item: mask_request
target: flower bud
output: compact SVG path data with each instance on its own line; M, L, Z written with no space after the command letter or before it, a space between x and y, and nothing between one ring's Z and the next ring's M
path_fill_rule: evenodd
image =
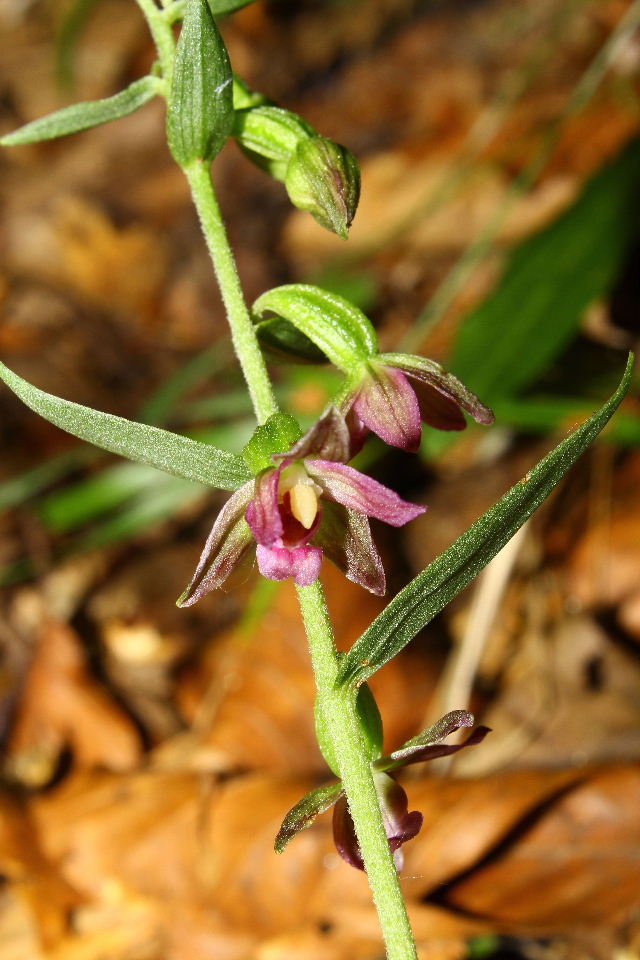
M314 129L295 113L273 105L263 105L235 111L233 134L247 156L257 165L266 170L277 179L284 180L292 156L301 142L315 136Z
M323 226L345 239L357 208L360 191L360 174L358 162L346 148L326 138L316 137L299 142L286 170L285 185L292 203L300 209L308 211Z

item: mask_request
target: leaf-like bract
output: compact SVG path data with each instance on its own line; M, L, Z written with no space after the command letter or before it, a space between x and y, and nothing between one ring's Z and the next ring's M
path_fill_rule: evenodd
M624 376L616 392L604 406L553 450L534 468L394 598L353 646L342 662L338 683L361 683L397 654L422 629L485 567L543 501L611 418L628 390L634 359L630 353Z
M189 0L177 48L167 114L167 135L171 152L178 165L186 166L198 159L208 161L212 160L224 145L231 131L233 122L233 77L227 52L206 0Z
M75 133L118 119L134 112L152 99L158 93L158 80L151 76L145 76L113 96L103 99L77 103L35 120L6 135L0 139L0 144L4 146L14 146L49 140Z
M301 284L291 284L272 289L261 295L252 307L256 320L262 320L265 314L274 314L290 323L313 342L316 346L334 365L348 373L378 352L377 336L368 318L355 306L341 296L311 285Z
M26 405L52 423L71 434L97 446L135 461L153 466L167 473L230 491L234 490L252 478L242 458L212 446L160 428L132 421L66 400L40 390L18 376L0 363L0 377Z

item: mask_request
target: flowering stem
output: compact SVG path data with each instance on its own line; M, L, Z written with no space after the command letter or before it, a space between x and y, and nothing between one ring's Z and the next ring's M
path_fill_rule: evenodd
M176 44L171 26L167 21L162 10L158 8L153 0L136 0L146 20L158 52L163 76L167 84L167 89L170 85L173 72Z
M355 710L355 699L351 690L336 685L340 660L334 643L332 628L321 584L317 581L312 586L298 588L298 596L309 643L321 711L331 738L339 770L386 945L388 960L416 960L416 949L404 901L382 819L379 801Z
M244 374L258 422L263 422L276 412L278 408L263 358L241 288L237 270L213 187L209 164L201 160L197 160L183 169L188 180L212 261L229 321L234 347Z

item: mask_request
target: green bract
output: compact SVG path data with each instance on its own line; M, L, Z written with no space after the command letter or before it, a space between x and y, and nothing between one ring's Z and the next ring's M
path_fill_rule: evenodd
M265 423L258 426L253 435L243 449L243 456L251 472L255 475L268 468L273 468L272 454L281 453L289 449L301 437L301 430L295 418L288 414L280 412L271 416Z
M0 139L0 144L4 146L22 145L49 140L78 132L121 118L134 112L152 99L158 92L161 81L150 75L136 81L120 92L108 98L74 104L46 116L33 121Z
M354 305L340 296L310 285L292 284L275 288L261 295L253 305L253 313L256 320L262 320L265 314L273 314L287 321L312 341L321 352L337 367L347 373L356 373L367 359L377 354L378 346L376 333L368 318Z
M211 161L221 149L230 134L233 122L233 79L227 51L205 0L189 0L176 52L174 71L168 102L167 133L170 150L177 163L184 167L197 160Z
M184 478L230 491L234 491L251 478L242 458L217 448L159 428L135 422L56 397L33 386L0 363L0 377L26 405L52 423L71 434L106 450Z
M607 403L578 429L553 450L496 504L396 596L353 646L340 665L340 683L360 684L391 659L467 585L500 550L541 503L608 422L626 394L630 383L634 359L631 353L619 388Z

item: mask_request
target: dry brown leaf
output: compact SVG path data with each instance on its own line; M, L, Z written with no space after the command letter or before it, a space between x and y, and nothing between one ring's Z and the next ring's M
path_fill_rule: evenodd
M81 766L104 766L118 771L134 768L140 760L142 748L139 735L133 723L90 674L78 636L67 624L51 620L42 624L33 658L27 672L10 740L7 764L13 776L24 783L39 786L49 781L65 748L71 748L76 763Z
M633 920L640 908L640 771L637 766L607 768L595 773L585 773L584 780L559 795L554 801L539 808L508 837L496 854L449 888L444 902L464 911L496 920L503 929L556 932L585 928L612 928Z

